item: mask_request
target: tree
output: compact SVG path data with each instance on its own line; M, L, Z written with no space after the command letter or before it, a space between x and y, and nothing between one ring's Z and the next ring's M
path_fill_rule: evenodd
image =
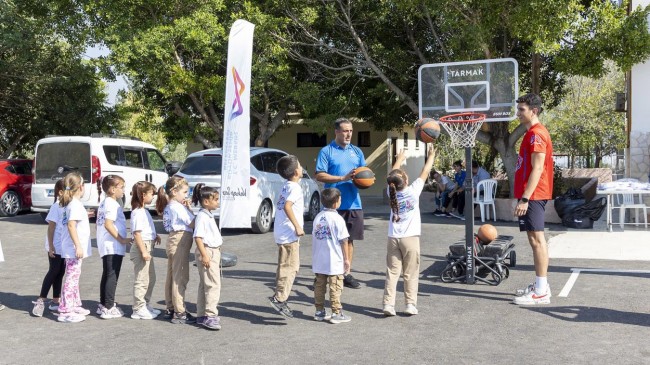
M546 1L459 0L385 1L314 0L310 1L286 0L285 6L292 21L284 33L290 35L277 34L287 45L295 59L318 68L323 80L351 79L357 87L352 98L372 107L360 108L360 116L381 127L397 127L417 116L417 70L420 64L506 57L515 57L520 63L520 81L523 90L540 90L547 107L557 105L564 92L564 78L573 74L599 77L604 73L603 60L612 59L620 68L627 69L633 64L647 58L650 53L650 37L647 31L647 9L637 9L627 16L627 6L618 7L609 1L550 0ZM517 122L507 123L490 123L476 135L478 141L489 145L499 153L512 187L517 156L515 145L526 131Z
M600 167L603 156L610 155L625 147L625 114L614 111L614 98L615 92L624 89L624 76L622 72L615 71L614 65L610 64L608 73L597 79L580 76L571 76L567 82L567 92L560 105L549 112L549 131L553 137L554 149L559 152L567 153L570 158L570 167L574 167L575 156L587 156L587 166Z
M105 99L104 86L94 66L83 60L80 49L60 38L50 27L47 19L35 17L26 9L21 9L10 0L0 0L0 75L0 158L6 158L15 154L25 154L32 150L37 140L48 134L68 134L77 135L111 130L116 116L113 109L104 105Z
M272 34L280 32L289 20L276 6L276 1L245 2L224 0L173 2L154 0L136 1L118 0L95 1L85 0L60 0L61 8L84 16L92 41L105 44L112 52L104 61L107 73L117 72L125 75L131 82L135 102L142 104L142 115L153 119L157 116L163 117L163 130L169 142L193 139L207 147L214 147L222 137L228 35L231 24L239 17L256 24L251 92L252 135L255 145L263 145L274 132L287 120L290 113L326 114L339 103L313 102L319 96L327 93L320 84L310 82L309 70L288 56L288 52ZM60 19L78 18L61 16Z

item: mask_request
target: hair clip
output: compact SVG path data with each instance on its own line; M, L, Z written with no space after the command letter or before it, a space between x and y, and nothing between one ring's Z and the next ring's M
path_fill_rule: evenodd
M71 190L71 187L67 186L66 185L65 190Z

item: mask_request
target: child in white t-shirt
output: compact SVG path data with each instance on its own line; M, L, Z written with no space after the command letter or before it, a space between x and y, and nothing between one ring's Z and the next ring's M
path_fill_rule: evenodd
M83 321L90 311L82 307L79 290L79 282L83 258L91 256L91 248L90 227L87 212L79 199L84 194L84 184L83 179L79 173L73 172L66 175L63 180L64 188L60 197L60 205L65 208L62 223L66 228L62 230L61 239L61 255L66 262L65 278L59 308L58 322L78 322Z
M220 299L221 279L220 274L221 248L223 240L213 215L211 211L219 207L219 192L216 188L206 186L202 183L198 183L193 190L192 203L195 205L200 204L201 208L195 219L194 237L196 244L195 255L200 278L198 290L197 307L197 324L212 330L220 330L221 326L217 307Z
M163 215L163 227L169 233L166 250L168 260L167 273L165 285L165 293L166 309L164 317L176 324L195 323L196 318L186 311L184 299L189 277L189 256L193 239L194 215L189 207L190 203L188 196L189 187L188 183L184 178L175 175L169 178L163 187L159 187L156 205L156 210Z
M55 185L54 190L54 201L49 210L46 219L48 227L45 243L45 249L48 254L49 268L47 273L43 280L40 294L36 301L33 301L34 306L32 312L34 316L40 317L43 315L45 304L50 288L52 288L53 294L53 298L48 307L50 311L56 312L58 309L63 279L65 271L65 259L61 257L61 233L64 228L62 222L64 210L57 201L63 189L63 180L58 180Z
M341 204L341 192L335 188L327 188L321 192L321 202L324 208L315 218L313 222L312 242L312 269L316 276L314 291L316 312L313 319L320 321L327 319L334 324L348 322L352 319L343 313L340 298L343 286L344 275L349 273L350 265L348 254L348 242L349 234L344 220L336 210ZM332 315L328 318L324 307L326 290L329 286Z
M299 258L299 237L304 235L303 225L304 199L300 181L303 174L302 168L296 156L288 155L278 160L276 168L281 177L287 180L283 186L276 205L276 211L274 223L274 237L279 250L278 259L278 266L276 274L276 287L274 295L268 299L272 307L287 318L293 318L293 313L286 303L300 265Z
M96 311L102 319L110 319L122 317L123 313L115 303L115 293L124 256L126 252L126 245L132 241L127 238L126 221L122 206L117 202L124 197L125 182L123 178L117 175L108 175L97 181L98 193L98 198L103 191L105 198L100 204L97 211L96 225L97 231L96 235L98 252L102 260L103 269L100 284L100 302Z
M134 267L134 276L133 305L131 318L147 320L157 317L162 311L153 308L150 304L151 297L156 280L154 262L152 254L153 246L160 244L161 238L157 234L153 220L149 212L145 207L153 201L155 190L155 186L149 182L143 181L138 181L132 188L131 197L131 230L133 237L133 245L130 252L130 259L133 263Z
M393 166L393 170L389 174L387 178L388 187L387 191L390 201L391 211L388 230L386 282L383 299L383 313L387 316L395 316L395 304L396 288L401 273L404 279L404 290L406 306L404 312L409 315L418 315L417 302L419 273L421 221L419 205L419 199L424 183L432 168L435 156L435 150L429 146L427 159L420 175L412 184L408 185L409 180L406 174L400 167L406 158L404 150L399 153Z

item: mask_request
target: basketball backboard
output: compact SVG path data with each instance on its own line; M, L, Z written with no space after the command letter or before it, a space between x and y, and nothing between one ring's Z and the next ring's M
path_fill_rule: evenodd
M427 117L437 119L445 115L468 112L477 112L486 114L485 122L510 121L516 118L516 100L519 94L518 85L518 65L517 60L510 58L496 59L421 65L418 74L419 98L419 118Z

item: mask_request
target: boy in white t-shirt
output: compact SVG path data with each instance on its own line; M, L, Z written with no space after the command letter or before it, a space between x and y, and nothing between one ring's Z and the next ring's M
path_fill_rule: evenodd
M335 188L327 188L322 191L321 202L324 208L313 220L312 269L316 276L314 291L316 312L314 318L317 322L327 319L334 324L348 322L352 319L343 313L340 298L342 292L344 275L350 272L350 262L347 254L349 234L344 220L337 211L341 204L341 192ZM329 286L332 315L328 318L324 307L326 290Z
M299 258L299 237L304 235L303 225L304 201L302 189L299 182L303 174L302 168L296 156L288 155L277 161L277 172L286 180L276 204L276 211L274 225L274 237L278 247L278 266L276 274L276 287L274 296L269 298L271 306L286 318L293 318L293 313L286 303L300 265Z

